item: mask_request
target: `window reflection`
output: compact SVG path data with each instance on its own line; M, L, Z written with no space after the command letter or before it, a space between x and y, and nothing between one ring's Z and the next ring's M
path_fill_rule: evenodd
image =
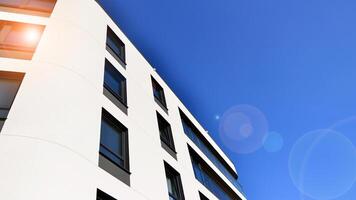
M242 198L239 198L237 194L227 186L224 182L203 160L200 156L189 147L189 152L190 152L193 169L196 179L201 183L212 193L220 200L239 200Z
M124 104L126 105L127 101L126 92L126 80L114 66L107 60L105 62L104 87Z
M107 42L106 40L107 47L110 53L120 62L120 61L125 64L125 46L124 44L114 32L113 30L108 27L107 30Z
M14 100L23 78L23 74L21 73L8 72L0 71L0 130L4 124Z
M243 191L242 187L239 182L236 175L233 175L230 171L232 170L227 169L226 164L222 164L221 158L219 159L217 155L213 151L211 146L207 142L202 139L201 134L197 129L189 120L184 114L181 110L180 112L182 119L182 123L185 134L193 141L196 145L209 159L225 176L239 191L243 193Z
M104 156L112 162L117 165L123 168L128 170L128 165L127 134L127 129L111 115L107 111L103 110L102 115L101 133L100 142L100 154Z

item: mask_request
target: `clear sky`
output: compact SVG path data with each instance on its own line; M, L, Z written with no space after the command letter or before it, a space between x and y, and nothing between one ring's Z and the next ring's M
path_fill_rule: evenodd
M170 86L233 161L236 166L243 186L248 198L252 200L298 200L327 199L350 200L356 199L356 104L356 0L182 0L175 1L159 0L100 0L121 28Z

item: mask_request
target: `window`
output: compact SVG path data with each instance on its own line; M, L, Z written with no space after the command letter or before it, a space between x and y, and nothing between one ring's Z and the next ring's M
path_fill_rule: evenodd
M41 37L42 33L44 29L44 26L7 21L0 20L0 57L4 57L22 59L31 59Z
M20 12L30 14L45 16L49 16L52 12L56 3L56 0L0 0L0 9L5 10L3 11Z
M107 194L102 191L98 189L97 190L97 196L96 200L116 200L116 199Z
M200 132L183 112L179 109L185 134L193 141L196 145L211 161L229 180L239 191L243 192L242 188L238 180L237 174L236 173L226 162L206 139Z
M125 58L125 46L124 44L109 26L107 29L107 42L106 40L107 49L119 62L125 65L126 65Z
M172 149L175 150L174 143L172 135L171 127L169 123L157 112L157 117L160 134L160 137L162 141L166 144Z
M11 72L0 71L0 131L6 119L11 107L21 83L24 76L24 74Z
M126 80L114 66L107 60L105 60L104 84L104 94L115 104L122 110L126 113L127 113L127 101L126 84Z
M200 200L209 200L207 197L200 192L199 193Z
M169 200L184 200L184 195L182 186L181 181L180 174L170 166L166 163L165 164L165 168L167 185L168 189Z
M126 104L126 80L112 64L107 60L105 62L104 87L107 89L117 98L123 103Z
M151 76L153 91L154 97L156 101L165 111L167 110L167 106L166 103L164 91L163 89L156 80L152 77Z
M173 157L176 159L177 159L176 153L175 150L174 141L173 139L171 127L169 123L157 112L156 111L158 124L159 129L161 142L161 146Z
M128 129L124 126L110 114L104 109L102 111L101 135L100 139L99 160L99 167L129 186L130 186L129 158L128 137Z
M125 127L110 114L105 110L103 108L102 115L101 133L100 144L100 154L104 156L112 162L117 165L124 169L128 170L129 166L128 159L128 147L127 128Z
M214 171L214 170L210 168L206 162L190 147L188 146L189 151L191 158L193 168L196 179L202 184L212 193L220 200L242 200Z

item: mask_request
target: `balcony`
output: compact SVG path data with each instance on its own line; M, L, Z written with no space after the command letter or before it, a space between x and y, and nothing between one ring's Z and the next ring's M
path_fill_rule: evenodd
M241 199L227 184L226 186L226 182L222 180L220 176L216 174L212 168L188 145L188 147L190 154L193 168L196 179L203 185L220 200L241 200Z
M21 0L0 0L0 9L4 11L28 14L44 16L49 16L52 12L56 3L56 0L25 0L27 1Z
M189 137L192 142L196 144L196 145L210 160L224 175L243 195L244 193L243 188L241 184L239 182L236 175L235 177L221 161L211 149L211 147L208 147L207 142L204 142L193 129L191 125L189 125L183 118L183 126L185 134Z

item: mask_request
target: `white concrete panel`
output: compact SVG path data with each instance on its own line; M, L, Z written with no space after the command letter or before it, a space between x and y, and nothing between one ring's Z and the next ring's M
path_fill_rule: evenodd
M189 112L178 98L112 20L94 0L59 0L50 18L46 18L13 13L0 12L0 19L47 25L32 60L21 60L0 58L0 70L22 72L26 74L0 135L0 199L19 200L28 199L33 200L86 199L95 200L97 188L118 199L151 200L169 199L164 168L164 160L179 172L182 180L185 199L190 200L199 199L199 190L211 200L217 198L195 179L187 146L188 142L197 152L217 173L227 184L232 186L228 180L189 139L184 133L178 109L181 108L184 112L233 169L233 164ZM100 137L101 113L103 107L128 128L131 183L129 187L110 174L98 167ZM127 80L127 92L128 116L103 95L103 83L105 57L109 60ZM108 24L125 44L126 50L126 70L106 51L106 32ZM171 125L177 156L177 161L161 147L156 111L160 113ZM151 81L151 74L164 90L168 108L168 115L154 100Z

